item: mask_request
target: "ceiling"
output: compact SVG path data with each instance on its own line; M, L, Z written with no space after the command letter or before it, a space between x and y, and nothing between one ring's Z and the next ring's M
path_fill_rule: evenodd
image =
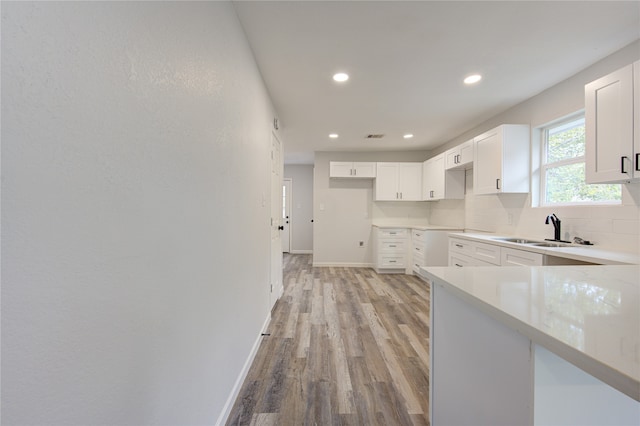
M640 2L544 1L521 2L449 1L235 1L234 5L276 109L283 134L286 164L312 164L314 151L428 150L447 142L503 111L537 94L640 38ZM471 73L480 73L484 78L474 86L464 86L462 79ZM340 70L351 75L346 83L335 83L331 76ZM382 139L366 139L368 134L385 134ZM411 140L402 138L405 133L415 134ZM336 140L327 137L330 133L340 134Z

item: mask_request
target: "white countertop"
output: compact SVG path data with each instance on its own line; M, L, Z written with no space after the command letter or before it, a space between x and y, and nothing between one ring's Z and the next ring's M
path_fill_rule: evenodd
M378 222L371 224L375 227L382 228L402 228L422 230L440 230L459 231L463 230L459 227L453 227L433 225L419 224L409 224L402 222Z
M499 321L585 371L636 400L640 402L640 266L606 266L493 267L421 267L421 275L439 285Z
M509 238L514 236L505 236L494 234L472 233L452 233L451 237L460 238L475 241L484 242L506 247L538 253L551 256L562 257L582 261L600 264L613 265L636 265L640 263L639 256L636 254L599 248L598 246L586 246L574 244L564 247L540 247L503 241L498 238ZM543 241L545 239L535 238L529 238L533 240Z

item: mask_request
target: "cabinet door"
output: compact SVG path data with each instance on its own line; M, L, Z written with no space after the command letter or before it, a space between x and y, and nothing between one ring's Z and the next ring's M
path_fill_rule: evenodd
M449 257L448 266L462 267L475 266L475 260L470 256L455 252L451 252L453 253L449 253Z
M473 163L474 155L474 140L470 140L463 144L459 147L459 151L458 166L467 166Z
M433 188L433 178L434 172L433 159L429 159L423 163L422 182L422 199L427 201L432 200L434 195Z
M422 184L422 163L399 163L398 173L399 179L399 185L400 199L406 201L417 201L421 200Z
M486 133L474 139L475 150L474 157L474 166L473 170L474 178L473 184L474 190L474 194L478 195L485 194L495 194L500 192L502 177L502 139L498 128Z
M534 253L522 250L513 249L502 247L501 250L501 266L542 266L543 262L543 255L538 253Z
M376 162L355 162L353 164L354 176L364 178L376 178Z
M586 183L594 183L621 182L630 180L633 176L634 161L633 150L633 64L619 70L586 85L585 90L586 161Z
M353 163L351 162L338 162L330 161L330 169L329 173L330 177L352 177Z
M397 163L377 163L375 185L375 199L378 201L382 201L395 200L399 199L398 180L398 167Z
M438 200L445 198L445 158L442 154L433 159L432 170L432 185L434 193L433 199Z
M458 166L458 161L460 153L460 151L459 147L455 147L445 152L445 168L448 169L454 168Z

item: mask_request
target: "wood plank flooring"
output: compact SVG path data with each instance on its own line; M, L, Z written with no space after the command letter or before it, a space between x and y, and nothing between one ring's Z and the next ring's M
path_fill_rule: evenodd
M284 294L273 309L271 323L248 374L226 425L428 425L429 289L418 277L403 275L378 275L370 268L312 268L310 255L284 255Z

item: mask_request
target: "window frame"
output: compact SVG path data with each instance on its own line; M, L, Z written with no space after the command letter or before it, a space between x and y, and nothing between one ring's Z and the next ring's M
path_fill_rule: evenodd
M546 200L547 176L547 170L575 164L584 164L586 169L586 153L580 156L560 160L550 163L547 161L549 133L550 130L580 119L585 119L585 112L582 111L548 123L540 128L541 147L540 156L540 163L539 167L540 173L539 207L570 206L597 206L599 205L612 206L622 205L622 189L620 200L592 201L594 200L556 203L551 203Z

